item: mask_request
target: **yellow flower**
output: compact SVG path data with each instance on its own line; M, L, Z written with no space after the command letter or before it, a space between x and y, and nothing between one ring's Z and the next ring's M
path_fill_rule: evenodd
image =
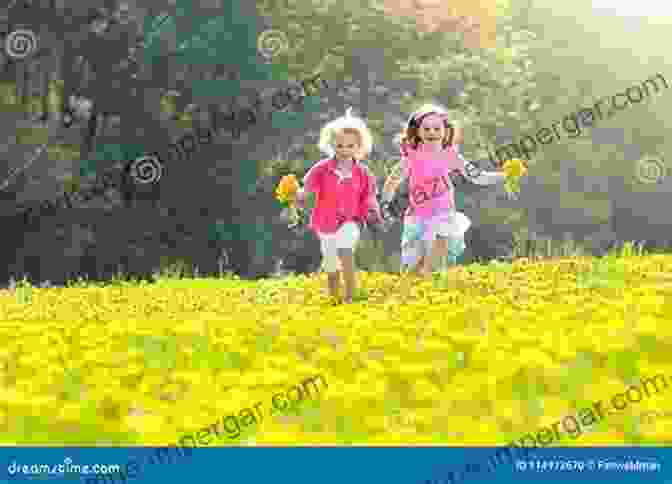
M527 170L523 161L519 159L512 159L506 161L503 166L503 169L508 179L509 178L520 178L526 174Z
M143 434L148 433L159 433L162 429L165 423L163 417L156 415L139 415L135 416L128 416L124 418L124 423L126 426Z
M549 368L554 366L555 364L548 354L543 351L536 348L521 348L517 356L518 360L527 367L538 366L544 368Z
M276 195L278 199L283 202L294 200L297 192L299 188L299 183L295 175L291 174L282 177L280 181L276 190Z
M0 290L0 426L26 414L46 420L55 414L55 429L66 429L85 443L94 444L84 422L98 414L102 432L136 431L137 443L130 434L124 445L172 445L185 433L196 433L216 422L220 440L211 432L210 446L241 445L250 438L259 444L343 445L344 438L372 445L429 444L496 445L512 432L518 439L591 407L588 402L601 402L601 425L587 426L588 410L582 411L581 438L574 439L560 426L560 445L577 446L628 442L629 424L638 422L639 432L647 439L672 444L672 419L651 412L669 413L670 388L653 375L672 375L672 365L666 353L672 330L662 323L669 320L672 257L646 255L613 262L616 270L627 269L628 288L577 289L577 275L593 266L589 256L516 261L511 268L468 266L451 271L435 285L406 276L362 272L361 283L369 298L353 306L326 306L326 275L294 276L262 282L233 278L164 280L156 284L39 289L34 305L19 305L13 292ZM640 396L622 380L632 372L632 362L612 350L638 354ZM274 395L279 408L300 398L299 416L287 411L271 414ZM539 387L534 407L519 393L522 383ZM565 387L580 383L587 375L577 403ZM233 440L226 437L239 423L243 434ZM588 350L593 356L591 365L576 356ZM13 442L30 443L11 431ZM257 336L262 334L271 344L259 344Z

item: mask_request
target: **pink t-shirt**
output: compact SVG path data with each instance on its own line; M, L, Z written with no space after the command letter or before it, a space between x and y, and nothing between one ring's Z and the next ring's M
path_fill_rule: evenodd
M409 179L410 203L413 214L422 218L429 218L455 209L454 188L449 175L456 171L465 174L465 168L464 161L458 157L456 149L452 146L438 151L434 151L420 144L416 150L407 145L402 148L405 153L404 160Z
M315 193L315 205L311 216L310 227L318 233L334 233L345 223L350 221L363 222L367 219L370 210L375 212L379 217L380 211L376 197L377 190L376 179L366 166L356 161L353 164L352 173L345 176L337 170L338 161L334 159L323 159L318 162L308 171L303 180L305 191Z

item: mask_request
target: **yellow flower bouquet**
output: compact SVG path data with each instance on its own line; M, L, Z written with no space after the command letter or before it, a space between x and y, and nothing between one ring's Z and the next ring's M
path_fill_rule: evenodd
M278 200L287 207L295 205L296 197L299 187L299 183L295 175L291 174L282 177L275 192Z
M523 160L517 159L510 159L505 162L503 166L503 170L506 176L505 187L506 192L510 195L513 196L517 195L520 191L520 180L527 172L527 168Z
M300 187L299 183L295 175L291 174L282 177L275 191L276 198L285 209L293 226L300 223L301 219L297 206L297 194Z

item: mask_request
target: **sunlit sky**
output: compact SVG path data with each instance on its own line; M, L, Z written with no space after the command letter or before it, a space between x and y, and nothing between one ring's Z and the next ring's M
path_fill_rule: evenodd
M668 0L592 0L593 7L600 10L607 10L622 16L636 16L655 17L659 16L668 17L672 17L672 3Z

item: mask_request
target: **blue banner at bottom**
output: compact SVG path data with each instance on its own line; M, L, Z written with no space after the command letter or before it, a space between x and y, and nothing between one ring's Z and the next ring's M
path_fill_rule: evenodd
M566 482L569 478L574 483L630 483L643 482L672 484L672 448L653 447L563 448L517 448L495 447L486 448L428 447L312 447L276 448L274 447L199 448L181 447L159 448L142 447L122 448L69 448L0 447L3 465L0 483L49 482L74 482L90 484L195 482L246 483L291 482L295 484L361 484L383 483L387 484L536 483L543 479L545 483Z

